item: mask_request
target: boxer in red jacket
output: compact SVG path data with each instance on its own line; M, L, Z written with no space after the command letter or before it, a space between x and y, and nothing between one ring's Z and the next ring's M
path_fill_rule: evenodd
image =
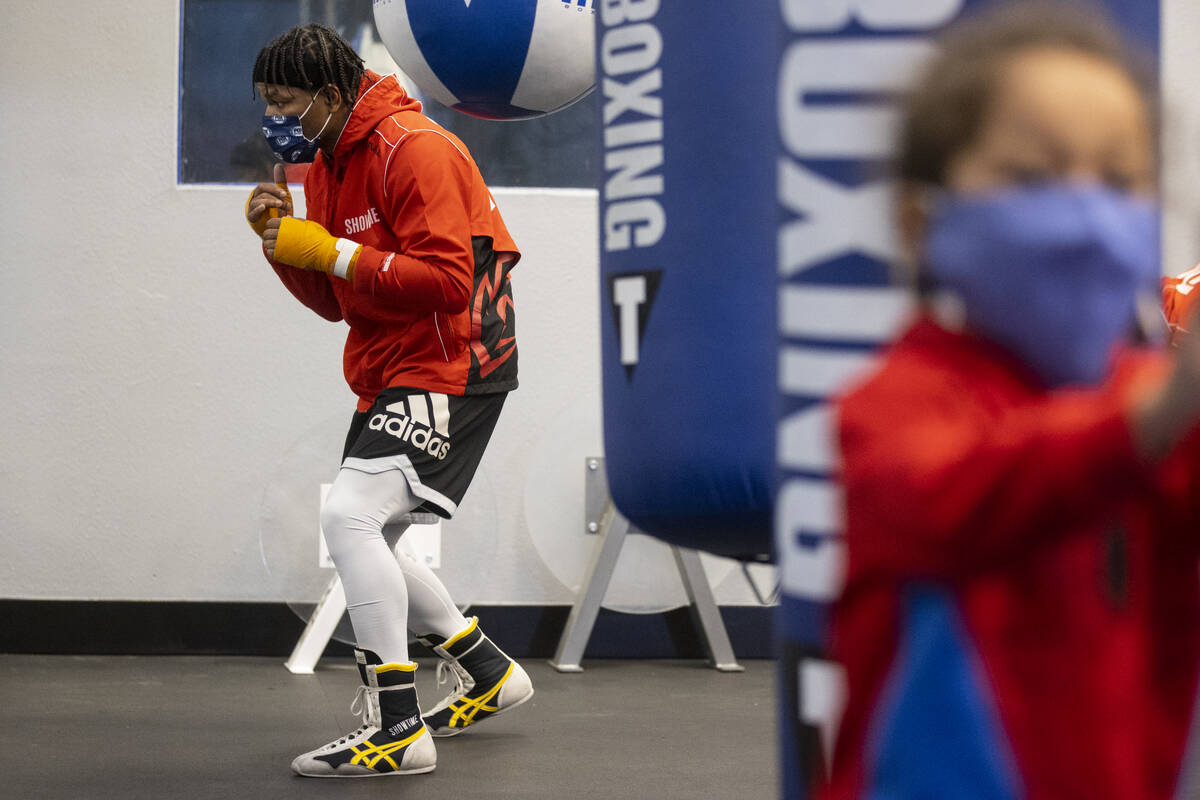
M509 391L517 387L515 320L509 273L520 256L473 159L462 141L421 114L421 103L408 96L395 75L372 74L345 40L324 25L306 25L290 30L261 50L252 73L256 90L266 102L262 133L284 163L313 162L304 180L307 219L295 218L282 164L275 166L275 180L255 186L245 206L246 219L260 238L264 254L291 294L322 317L348 326L343 371L358 400L340 467L322 510L321 527L345 591L363 686L356 702L365 723L358 730L294 759L293 770L309 777L356 777L430 772L436 765L436 751L430 736L448 736L527 701L534 693L526 672L459 611L436 574L409 552L393 553L409 512L420 510L451 517L474 475ZM437 654L455 682L450 695L428 711L419 710L408 644L410 630Z
M838 410L847 551L845 590L834 610L832 651L846 669L848 693L825 798L1027 798L1031 800L1166 800L1176 793L1200 662L1200 343L1183 340L1170 356L1138 345L1138 298L1156 296L1159 268L1152 103L1119 40L1099 22L1041 4L1005 6L950 33L907 99L898 154L898 222L920 295L921 315L884 357L879 369L840 399Z

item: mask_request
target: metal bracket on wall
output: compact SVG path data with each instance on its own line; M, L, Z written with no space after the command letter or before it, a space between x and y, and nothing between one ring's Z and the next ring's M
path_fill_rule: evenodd
M582 587L571 610L556 653L550 663L559 672L582 672L581 661L626 537L629 533L638 531L616 510L609 493L603 458L591 457L586 460L585 487L585 520L587 532L598 536L583 579ZM698 551L671 545L671 551L689 601L688 608L705 645L711 666L722 672L739 672L745 669L737 663Z

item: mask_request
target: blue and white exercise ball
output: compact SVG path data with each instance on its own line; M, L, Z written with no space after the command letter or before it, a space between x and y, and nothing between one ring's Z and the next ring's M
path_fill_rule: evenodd
M507 120L528 119L557 111L584 97L594 86L594 0L374 0L373 9L377 31L393 59L426 95L447 106L476 117Z

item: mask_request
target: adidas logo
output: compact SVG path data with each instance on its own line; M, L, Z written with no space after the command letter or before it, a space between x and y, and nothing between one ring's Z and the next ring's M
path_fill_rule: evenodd
M386 406L386 413L379 413L373 416L367 424L371 430L382 431L425 452L439 460L444 460L450 450L448 401L445 395L433 394L417 394ZM432 418L429 412L432 405Z

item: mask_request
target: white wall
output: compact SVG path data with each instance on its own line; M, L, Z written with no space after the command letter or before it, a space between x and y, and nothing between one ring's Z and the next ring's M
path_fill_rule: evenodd
M1200 81L1200 5L1193 0L1164 0L1161 45L1162 51L1163 133L1163 194L1165 203L1164 272L1176 274L1190 268L1200 260L1200 97L1196 94Z
M344 328L324 322L290 298L265 263L241 214L247 187L188 188L176 185L179 4L160 0L9 4L0 31L0 331L0 598L250 601L303 600L328 577L314 568L318 483L333 476L354 399L340 376ZM522 386L510 399L477 481L443 536L446 580L462 602L569 603L594 539L583 533L583 458L600 453L597 245L594 192L496 191L497 200L525 257L515 274ZM642 541L622 560L612 604L668 607L683 601L663 548ZM752 602L745 580L730 565L712 563L721 602Z

